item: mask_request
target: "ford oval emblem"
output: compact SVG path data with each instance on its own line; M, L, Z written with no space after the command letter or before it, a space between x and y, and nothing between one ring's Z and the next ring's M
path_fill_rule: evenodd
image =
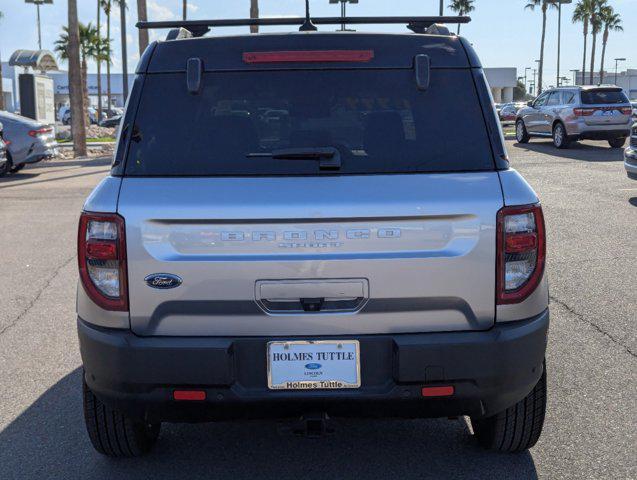
M305 365L305 368L311 370L315 370L320 369L322 365L318 363L309 363Z
M160 273L156 274L152 274L145 277L145 281L147 285L153 288L160 289L170 289L175 288L181 285L182 280L179 276L171 274L165 273Z

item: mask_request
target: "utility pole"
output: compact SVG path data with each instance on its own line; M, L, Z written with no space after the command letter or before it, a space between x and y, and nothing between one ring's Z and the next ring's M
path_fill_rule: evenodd
M560 86L560 64L561 42L561 24L562 8L562 4L568 4L572 3L572 0L558 0L558 31L557 54L557 86Z
M443 16L444 12L444 0L440 0L439 5L439 16Z
M615 77L614 84L617 85L618 67L618 62L622 61L626 61L626 58L615 58Z
M42 50L41 30L40 19L40 5L47 4L52 4L54 0L25 0L25 3L32 4L36 5L37 15L37 22L38 40L38 44L39 50Z

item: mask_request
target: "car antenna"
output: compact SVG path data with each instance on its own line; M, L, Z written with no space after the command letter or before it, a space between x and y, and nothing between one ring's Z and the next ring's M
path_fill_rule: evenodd
M309 4L309 0L305 0L306 7L305 22L299 27L299 31L317 31L317 27L313 24L310 17Z

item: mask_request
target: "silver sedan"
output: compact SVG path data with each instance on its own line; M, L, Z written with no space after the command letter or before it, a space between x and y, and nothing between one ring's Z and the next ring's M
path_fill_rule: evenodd
M53 127L22 116L0 110L0 121L3 126L3 138L6 143L8 168L4 169L14 173L29 163L34 163L56 156L58 152L58 146Z

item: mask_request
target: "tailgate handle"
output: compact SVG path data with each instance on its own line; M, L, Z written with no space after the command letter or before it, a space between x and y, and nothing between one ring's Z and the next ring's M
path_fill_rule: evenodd
M280 313L315 312L336 311L354 311L360 308L368 297L368 284L366 279L357 279L353 280L302 280L258 281L256 287L256 301L265 311Z
M414 59L414 63L416 79L417 86L419 90L426 90L429 88L430 80L430 56L423 54L417 54Z

